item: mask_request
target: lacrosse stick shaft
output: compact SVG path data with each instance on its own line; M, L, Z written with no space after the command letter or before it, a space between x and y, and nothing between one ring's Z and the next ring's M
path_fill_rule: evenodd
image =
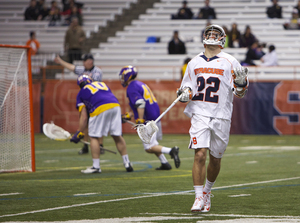
M128 123L132 125L132 126L136 126L138 124L135 124L135 123L128 120L125 120L127 124Z
M182 95L182 93L180 96L176 98L172 104L155 120L155 123L159 122L160 120L172 107L181 99Z
M112 151L104 148L100 146L100 150L101 149L108 152L115 154L118 154L114 151ZM89 142L82 140L80 141L85 144L90 145L90 142Z

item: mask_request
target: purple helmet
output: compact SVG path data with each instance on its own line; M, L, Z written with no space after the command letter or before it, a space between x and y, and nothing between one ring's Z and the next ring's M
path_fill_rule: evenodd
M80 87L81 88L82 88L86 85L93 82L91 78L92 77L90 77L87 75L80 75L77 79L77 83Z
M129 81L135 79L137 75L137 71L136 67L129 65L128 66L124 66L121 70L119 74L119 76L122 86L125 87L127 86Z

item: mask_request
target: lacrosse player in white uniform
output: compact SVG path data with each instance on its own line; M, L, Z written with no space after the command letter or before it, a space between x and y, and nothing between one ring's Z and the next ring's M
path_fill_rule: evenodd
M80 66L74 65L63 60L57 55L54 61L59 64L78 75L79 76L83 75L83 74L87 75L92 78L93 81L97 81L101 82L103 74L101 69L99 67L95 66L94 65L94 58L92 54L86 54L82 56L83 62L83 66ZM84 144L83 148L78 152L79 155L88 153L88 145ZM88 129L84 129L85 136L84 140L87 141L89 140L88 133ZM103 142L100 144L102 148L103 146ZM102 153L105 150L101 150Z
M206 27L204 34L203 41L205 52L197 55L189 62L180 87L177 91L178 96L183 94L180 101L187 103L184 113L191 118L191 126L189 131L190 137L190 141L189 148L195 150L194 161L192 171L193 182L195 191L195 200L191 210L193 212L208 212L211 207L211 190L219 173L221 160L228 144L231 124L231 119L233 107L233 99L234 95L240 98L245 97L249 83L248 78L248 69L241 66L239 62L232 56L220 50L223 49L226 39L226 35L222 27L215 25L211 25ZM209 163L206 170L206 164L207 150L209 150ZM187 87L190 91L184 91ZM206 182L203 188L205 179L206 175Z

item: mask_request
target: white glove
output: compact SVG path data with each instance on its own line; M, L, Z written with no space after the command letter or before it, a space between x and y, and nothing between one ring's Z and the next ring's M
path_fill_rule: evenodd
M235 85L237 85L237 87L245 87L247 84L248 68L242 67L240 68L234 68L233 71L233 76Z
M179 97L181 94L181 99L180 97L179 101L184 102L184 103L190 101L188 100L192 99L192 92L190 88L189 87L185 87L181 89L178 89L176 93L177 93L177 97Z

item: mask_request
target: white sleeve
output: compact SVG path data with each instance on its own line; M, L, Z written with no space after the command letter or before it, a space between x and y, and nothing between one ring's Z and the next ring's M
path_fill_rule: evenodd
M194 71L191 71L190 68L189 63L188 65L183 78L181 84L180 88L182 89L186 87L189 87L192 91L192 96L194 96L197 91L196 87L197 87L195 83L196 83L193 77L195 76L194 73Z
M84 66L75 66L74 73L78 75L82 75L84 71Z

